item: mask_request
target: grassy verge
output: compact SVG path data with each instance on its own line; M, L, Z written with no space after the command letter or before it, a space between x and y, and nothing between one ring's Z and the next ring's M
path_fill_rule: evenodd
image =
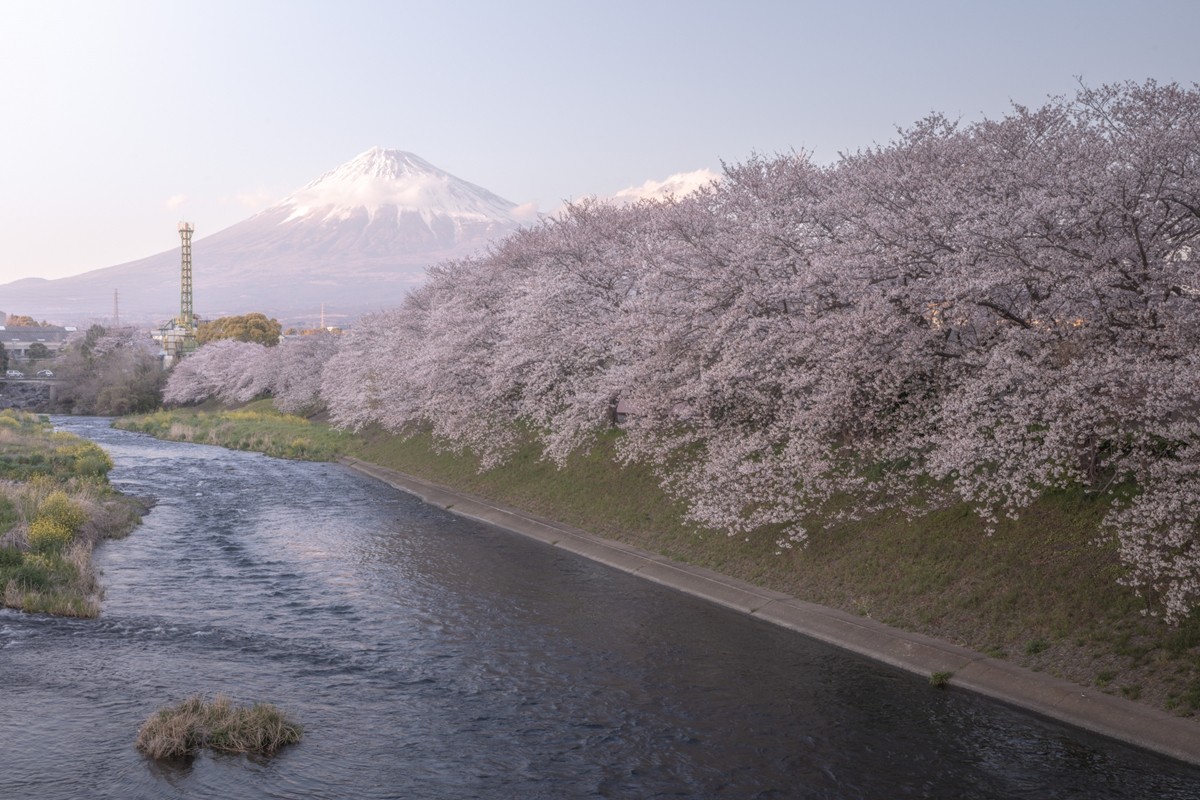
M214 404L196 408L168 412L164 411L120 418L115 425L120 428L147 433L159 438L262 452L276 457L320 461L332 460L347 450L353 439L350 435L304 418L277 413L268 401L256 401L235 410L224 410Z
M31 612L78 617L96 617L101 593L91 562L92 549L101 539L123 536L140 520L140 506L111 489L106 478L111 462L101 447L73 435L54 431L47 421L35 415L8 410L0 411L0 605Z
M299 742L304 729L272 705L237 706L229 698L219 695L210 701L201 696L192 696L178 705L159 710L144 723L138 732L136 746L140 752L154 759L174 759L191 757L204 747L220 752L272 755L283 746Z
M180 411L123 421L121 425L179 439L172 432L204 430L204 441L286 455L291 436L323 442L325 456L349 455L527 510L688 563L699 565L807 600L865 615L906 630L921 632L1092 687L1190 715L1200 711L1200 619L1173 628L1143 614L1144 603L1115 582L1122 571L1113 548L1096 542L1105 504L1080 492L1050 492L1016 521L1005 521L993 536L986 536L968 506L955 506L914 520L887 512L862 521L826 526L814 519L809 546L778 554L772 532L738 538L684 524L680 506L663 494L649 469L619 465L613 460L615 437L602 438L591 453L575 455L562 471L539 458L536 446L527 446L503 467L480 473L474 457L437 451L428 435L402 439L375 429L353 436L310 421L286 421L262 401L236 413Z

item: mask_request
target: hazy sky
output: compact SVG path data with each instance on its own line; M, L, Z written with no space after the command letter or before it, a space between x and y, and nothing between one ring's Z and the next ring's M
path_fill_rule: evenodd
M61 277L178 247L177 220L192 220L199 238L243 219L374 145L404 149L510 200L552 210L568 199L613 192L643 181L765 154L806 149L822 160L881 141L933 110L970 120L1003 115L1013 102L1032 105L1085 83L1200 80L1199 0L940 2L794 2L670 0L469 0L460 2L212 0L193 2L0 0L0 283L27 276Z

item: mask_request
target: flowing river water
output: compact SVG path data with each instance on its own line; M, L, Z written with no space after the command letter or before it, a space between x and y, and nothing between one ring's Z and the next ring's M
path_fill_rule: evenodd
M101 443L115 459L112 482L124 491L159 501L130 538L103 544L96 553L107 593L99 620L65 620L0 610L0 798L663 798L1200 798L1200 770L1082 733L962 692L933 690L925 681L486 525L465 521L337 465L293 462L111 430L106 419L58 418L57 425ZM203 754L190 763L158 764L134 750L136 729L155 709L198 692L275 703L306 725L304 740L269 759Z

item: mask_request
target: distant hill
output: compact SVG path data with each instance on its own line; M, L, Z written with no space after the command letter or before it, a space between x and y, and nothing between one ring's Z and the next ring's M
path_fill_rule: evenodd
M259 311L284 320L317 317L322 303L339 314L353 315L399 304L407 289L422 282L425 267L444 259L468 255L520 226L515 204L433 166L410 152L374 148L324 175L259 214L208 236L201 236L204 220L192 220L199 232L193 244L194 309L205 318ZM168 319L179 312L180 254L177 248L139 260L56 280L24 279L0 286L0 308L57 321L79 321L110 316L114 289L119 292L122 320L145 321Z

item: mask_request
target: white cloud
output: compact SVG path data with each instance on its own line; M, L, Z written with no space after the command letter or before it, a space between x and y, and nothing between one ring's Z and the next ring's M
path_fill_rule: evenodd
M625 188L615 193L612 199L622 203L635 203L642 200L661 200L670 197L680 198L710 183L721 179L722 175L705 168L689 172L674 174L661 181L647 180L642 185Z
M187 195L183 194L175 194L165 200L165 208L170 209L175 209L180 207L188 200Z
M660 181L651 179L638 186L627 187L609 196L591 195L593 199L617 205L630 205L643 200L666 200L669 196L679 199L714 181L724 180L722 175L706 168L674 174ZM553 210L548 216L559 216L573 201L569 201Z
M514 219L521 223L535 222L538 218L538 205L536 201L531 201L517 206L511 210L511 214Z

